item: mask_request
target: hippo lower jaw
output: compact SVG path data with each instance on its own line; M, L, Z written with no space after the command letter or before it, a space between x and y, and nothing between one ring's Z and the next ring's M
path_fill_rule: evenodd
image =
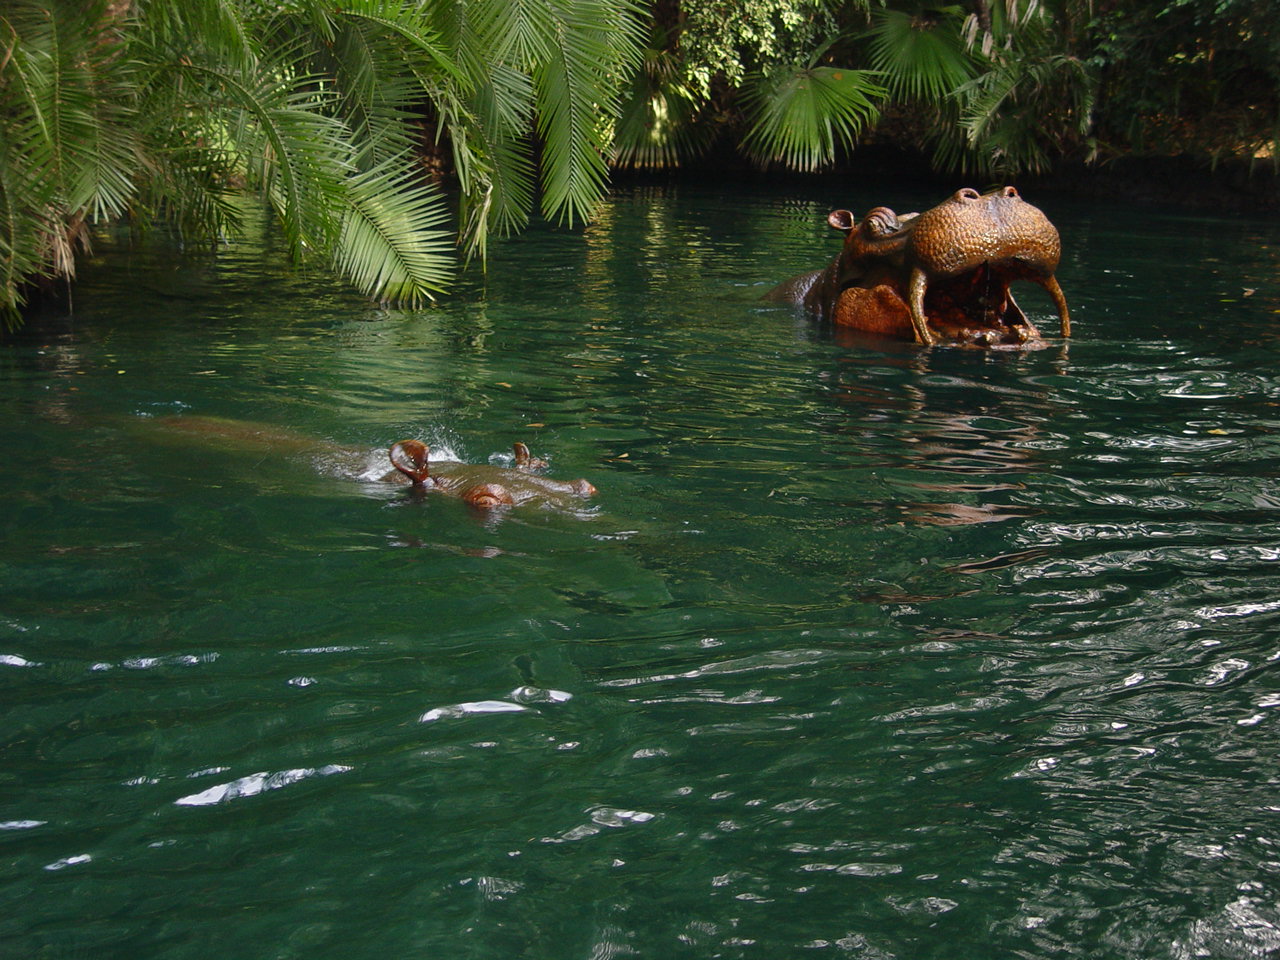
M906 309L917 341L927 346L936 343L940 335L943 340L991 344L1027 341L1041 336L1018 305L1009 288L1011 282L986 263L957 277L931 281L924 271L913 271L908 282ZM1061 336L1065 338L1071 336L1071 320L1065 297L1055 277L1024 277L1045 289L1053 299L1059 319Z
M1018 304L1009 288L1009 281L984 264L958 276L926 282L919 308L919 323L901 287L888 283L868 288L852 285L845 288L837 300L831 318L835 325L903 339L914 339L925 345L947 343L987 346L1024 344L1041 338L1040 333Z
M945 341L989 344L1022 343L1039 338L1040 334L1017 303L1010 289L1011 280L997 267L985 263L956 277L920 282L914 272L909 282L906 308L917 340L926 345L941 339ZM1053 299L1057 308L1062 337L1070 337L1070 318L1064 295L1054 277L1024 277L1043 287Z

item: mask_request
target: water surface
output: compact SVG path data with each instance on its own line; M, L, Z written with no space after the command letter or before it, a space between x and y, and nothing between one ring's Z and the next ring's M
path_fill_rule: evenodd
M0 956L97 958L326 957L610 958L615 957L1258 957L1280 953L1276 658L1280 658L1280 228L1275 223L1037 199L1061 229L1076 337L1024 352L932 349L836 335L758 297L776 281L829 259L839 240L823 223L829 207L918 209L942 198L881 184L836 196L824 185L772 193L648 187L620 190L585 233L540 229L496 246L487 274L467 273L455 295L424 311L379 311L322 275L287 268L267 236L207 257L104 240L77 290L73 316L46 315L0 349L0 480L6 493L0 558ZM588 478L600 495L567 511L529 508L488 516L378 480L387 444L411 435L462 461L504 463L513 440L526 440L558 479ZM174 428L174 418L251 422L295 437L293 445ZM1055 329L1049 298L1029 286L1020 299L1043 330Z

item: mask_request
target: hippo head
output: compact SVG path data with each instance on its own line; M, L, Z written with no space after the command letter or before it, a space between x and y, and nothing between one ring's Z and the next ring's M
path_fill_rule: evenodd
M853 286L872 287L902 270L911 225L918 214L910 213L900 217L890 208L877 205L858 222L850 211L842 209L832 211L827 218L829 226L846 234L843 247L837 262L836 281L837 292Z
M983 195L970 188L961 189L944 202L920 214L911 224L904 242L903 259L908 272L907 299L917 339L926 344L934 342L927 323L926 295L935 284L957 291L946 295L949 303L960 308L961 323L978 319L964 315L965 301L974 297L962 291L985 290L985 309L995 302L997 312L1013 311L1022 316L1007 290L1013 280L1030 280L1045 288L1056 302L1063 337L1070 335L1070 319L1066 301L1054 275L1062 252L1057 229L1039 209L1023 201L1014 187L1006 186Z
M841 250L825 269L802 274L777 285L765 294L766 299L802 305L821 320L878 335L914 339L923 344L933 344L937 338L976 345L1020 344L1040 339L1040 334L1014 301L1009 288L1014 280L1031 280L1048 290L1057 307L1063 336L1070 336L1070 320L1065 298L1054 276L1062 253L1058 232L1041 211L1023 201L1013 187L1007 186L986 194L965 187L929 211L899 215L888 207L876 206L860 219L844 208L830 212L826 222L845 236Z

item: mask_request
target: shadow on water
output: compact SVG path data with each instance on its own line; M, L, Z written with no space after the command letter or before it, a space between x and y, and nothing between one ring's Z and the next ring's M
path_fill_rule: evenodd
M1076 320L1076 337L1027 351L938 350L842 337L758 298L771 284L832 256L829 207L918 209L934 200L861 184L855 197L746 196L659 187L620 192L583 234L537 229L497 247L487 275L467 274L457 297L429 311L380 311L250 243L198 266L155 253L104 252L85 278L73 318L47 318L0 349L0 481L8 493L0 550L0 890L0 940L22 956L201 957L212 937L233 955L301 957L432 954L481 957L796 956L1257 957L1280 950L1274 844L1278 583L1277 230L1272 222L1116 213L1116 206L1049 209L1068 251L1060 275ZM526 440L560 478L586 477L601 491L586 510L513 509L497 516L374 481L390 443L414 435L468 463L504 466L512 440ZM204 418L280 431L264 445L176 440L156 425ZM1053 307L1030 294L1022 305L1049 330Z

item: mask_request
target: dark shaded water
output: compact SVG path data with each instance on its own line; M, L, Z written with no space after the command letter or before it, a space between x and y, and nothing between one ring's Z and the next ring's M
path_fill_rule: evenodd
M207 260L106 251L78 289L74 319L47 318L0 350L0 474L5 504L0 561L0 957L662 958L1252 957L1280 955L1280 684L1280 225L1038 201L1059 225L1068 254L1060 276L1074 310L1077 337L1036 351L996 353L837 339L758 297L771 283L832 256L837 238L821 224L829 205L918 207L942 199L881 188L837 196L625 190L585 236L539 230L497 247L487 281L472 275L446 304L419 312L378 312L321 276L295 276L251 243ZM467 461L489 461L524 438L560 478L589 477L600 496L571 511L525 509L486 519L445 497L419 502L376 480L387 443L417 435ZM318 442L276 453L254 440L184 433L172 417L254 420ZM1021 298L1043 329L1054 329L1048 299L1032 287Z

